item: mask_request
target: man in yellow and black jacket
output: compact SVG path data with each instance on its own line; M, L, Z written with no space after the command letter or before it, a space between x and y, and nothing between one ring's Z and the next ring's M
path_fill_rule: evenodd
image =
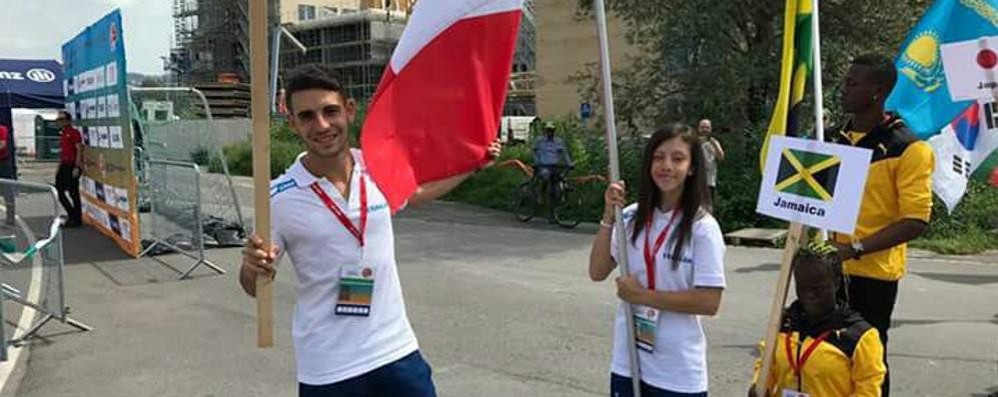
M826 397L869 397L880 396L886 370L883 360L883 347L877 330L846 304L837 299L837 290L841 287L842 269L834 248L828 247L823 253L821 249L802 249L794 260L793 271L798 299L785 311L766 388L766 397L797 396ZM752 384L758 383L761 360L757 360ZM749 391L749 397L756 396L754 386Z
M848 278L848 287L839 294L872 325L878 330L886 352L888 333L901 279L906 271L906 243L924 233L928 228L932 205L932 172L934 168L933 152L927 143L916 138L897 115L885 112L884 103L897 78L893 63L884 56L867 55L854 58L845 79L842 94L842 105L844 112L853 116L844 128L834 129L825 136L835 143L870 149L873 153L854 235L837 234L832 237ZM884 381L883 396L889 396L889 375Z

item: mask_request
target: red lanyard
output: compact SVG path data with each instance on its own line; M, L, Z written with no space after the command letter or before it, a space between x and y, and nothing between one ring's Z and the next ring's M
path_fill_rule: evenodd
M653 215L648 217L645 224L645 238L644 253L648 283L648 289L655 290L655 281L656 255L663 245L666 240L672 225L677 215L680 211L674 208L669 222L661 232L656 240L653 251L649 249L650 244L649 237L651 231Z
M791 345L792 343L791 332L788 331L786 335L785 346L788 362L798 381L798 391L800 391L802 384L801 374L802 368L819 345L830 335L831 331L829 330L821 334L816 338L812 342L805 350L803 356L800 355L800 346L798 346L796 360L793 354ZM803 344L803 340L801 340L801 344Z
M353 224L349 218L316 182L309 186L313 191L350 233L356 237L359 242L361 247L364 247L365 242L364 235L366 229L368 214L366 183L362 175L360 178L360 223L359 228Z

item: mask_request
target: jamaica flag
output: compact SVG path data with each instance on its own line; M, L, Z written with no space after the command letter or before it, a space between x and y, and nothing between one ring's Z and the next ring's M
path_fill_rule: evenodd
M760 155L760 170L764 170L770 137L776 135L800 136L798 121L798 115L813 68L813 36L811 27L812 9L811 0L786 0L782 53L780 87L777 100Z
M780 158L780 163L775 190L777 191L829 202L833 200L837 180L842 160L837 156L792 149L785 149Z

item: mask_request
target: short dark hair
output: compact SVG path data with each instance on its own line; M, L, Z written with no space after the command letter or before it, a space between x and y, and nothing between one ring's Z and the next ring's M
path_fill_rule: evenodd
M893 62L887 57L876 54L864 54L854 58L851 62L852 65L858 65L867 67L870 71L870 76L875 84L881 85L885 87L888 94L892 91L897 79L897 72Z
M57 116L57 120L60 118L64 118L68 121L72 121L72 116L69 112L64 110L60 110Z
M814 242L799 248L792 262L792 270L796 276L798 271L820 270L825 278L833 282L837 286L842 282L844 275L842 262L838 257L836 251L829 244L822 242Z
M342 86L337 78L337 73L324 65L313 63L298 66L290 71L286 80L285 89L285 97L286 105L289 111L293 111L291 98L297 92L312 89L319 89L338 92L345 101L348 97L344 92Z

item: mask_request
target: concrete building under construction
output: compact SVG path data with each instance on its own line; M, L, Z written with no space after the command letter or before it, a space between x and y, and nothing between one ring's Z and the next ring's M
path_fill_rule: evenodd
M416 0L269 0L270 27L282 26L307 49L304 53L285 39L277 51L280 57L279 75L282 79L288 70L305 63L322 63L337 71L346 92L364 103L373 95L404 29ZM175 47L167 65L179 84L206 87L204 83L225 82L249 83L248 0L174 0ZM536 79L536 36L533 0L525 0L521 25L511 72L505 115L527 116L536 115L534 83ZM243 107L241 102L232 106Z
M292 46L285 46L280 50L282 75L288 70L304 63L322 63L335 70L346 90L351 96L363 102L368 101L375 91L403 31L409 14L405 8L387 10L368 8L352 12L342 12L313 20L301 21L287 26L288 30L308 49L304 54ZM506 107L504 113L508 115L527 116L536 114L534 102L535 39L532 0L526 0L524 4L524 11L511 72L511 78Z
M523 4L523 10L511 72L510 84L507 94L507 99L504 111L504 116L533 116L537 115L535 90L536 72L536 34L534 4L534 0L525 0Z
M248 0L173 0L174 45L169 58L166 62L166 68L180 84L190 84L221 81L249 82L249 59ZM268 0L269 27L273 27L280 23L285 26L330 18L371 9L384 9L407 15L415 0Z
M378 9L405 13L410 14L416 0L281 0L280 9L280 19L283 24L302 22L318 19L323 19L331 16L370 9Z
M285 75L287 71L302 64L311 63L324 64L335 71L348 94L361 101L366 101L372 96L404 29L407 16L404 12L375 9L365 9L289 25L287 28L308 50L304 53L292 46L282 46L280 51L281 61L281 76Z
M249 25L248 21L249 7L247 0L173 0L174 46L165 67L179 83L187 84L225 80L249 81ZM278 23L279 0L269 0L268 5L271 25Z

